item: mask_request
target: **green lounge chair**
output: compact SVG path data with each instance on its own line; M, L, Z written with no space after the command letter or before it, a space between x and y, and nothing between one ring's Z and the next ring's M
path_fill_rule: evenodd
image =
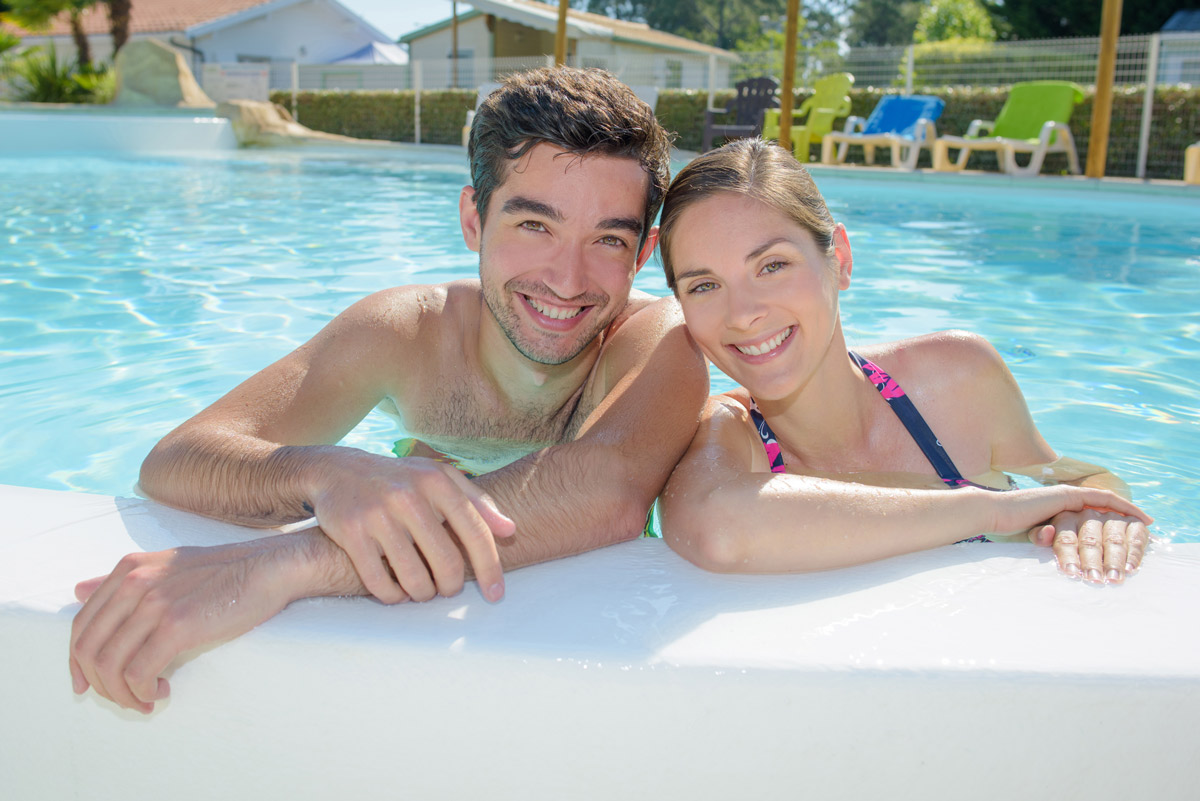
M814 94L793 111L791 133L792 151L799 162L808 163L811 143L821 143L823 135L831 133L835 119L849 115L851 108L848 92L854 82L854 76L848 73L835 73L818 79L814 84ZM780 110L771 108L765 114L763 128L763 139L778 140L780 133Z
M1077 84L1063 81L1035 81L1015 84L995 121L972 120L965 136L942 136L934 144L933 169L938 170L960 170L964 168L971 152L975 150L999 151L1002 170L1009 174L1034 175L1039 173L1047 153L1062 152L1067 154L1070 171L1074 174L1081 173L1075 144L1068 123L1074 107L1083 100L1083 91ZM1031 153L1030 163L1023 168L1016 161L1016 152ZM959 148L958 159L951 161L949 152L951 148Z
M851 144L863 147L864 159L868 165L874 164L875 148L881 146L890 147L892 167L910 171L916 168L921 148L931 148L937 137L935 123L943 111L944 101L936 96L918 95L901 96L891 95L882 98L867 119L852 115L846 122L844 131L826 134L822 140L822 164L843 163Z

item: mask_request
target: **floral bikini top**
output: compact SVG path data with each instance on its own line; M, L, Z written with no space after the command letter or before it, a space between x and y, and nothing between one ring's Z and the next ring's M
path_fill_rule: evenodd
M850 350L849 356L877 389L921 449L943 483L954 489L969 486L994 491L1000 490L971 482L963 477L936 436L929 427L911 400L897 383L881 368ZM772 472L779 473L787 472L779 442L752 398L750 414L766 452ZM972 540L987 541L983 536L972 538Z

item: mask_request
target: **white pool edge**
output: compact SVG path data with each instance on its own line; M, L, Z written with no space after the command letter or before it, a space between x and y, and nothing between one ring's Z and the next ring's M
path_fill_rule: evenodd
M107 571L127 551L243 539L260 533L191 516L140 500L0 486L0 499L12 522L0 536L0 704L0 784L11 798L328 798L332 797L489 798L865 797L938 798L1089 797L1195 798L1192 776L1200 751L1191 730L1200 715L1200 644L1192 632L1200 594L1200 545L1159 546L1127 586L1096 589L1069 582L1033 546L955 546L849 570L802 576L734 577L703 573L679 559L659 541L641 540L509 574L506 600L487 605L472 584L458 597L388 608L364 598L301 601L239 640L195 655L172 671L173 698L149 718L119 710L92 694L73 696L65 663L75 581Z

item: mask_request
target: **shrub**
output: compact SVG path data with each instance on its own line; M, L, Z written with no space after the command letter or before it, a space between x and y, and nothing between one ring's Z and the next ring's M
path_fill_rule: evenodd
M59 60L55 49L52 45L48 47L34 47L27 50L9 64L7 69L18 99L29 102L62 103L105 103L110 101L115 91L115 74L106 67L95 68L90 65L79 67L73 63Z

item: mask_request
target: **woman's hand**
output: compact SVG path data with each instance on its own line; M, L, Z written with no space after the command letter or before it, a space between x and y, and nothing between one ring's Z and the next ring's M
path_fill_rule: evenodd
M1088 508L1081 511L1065 511L1058 514L1047 524L1035 527L1029 534L1031 542L1042 545L1052 545L1060 571L1071 578L1080 578L1093 583L1122 583L1126 576L1139 568L1149 540L1149 532L1144 518L1125 515L1101 509Z
M1060 570L1067 576L1097 583L1118 583L1139 567L1149 539L1148 525L1154 521L1130 501L1108 490L1062 484L995 494L991 498L996 503L995 533L1027 531L1030 542L1053 548ZM1034 526L1029 522L1039 520L1046 521Z

